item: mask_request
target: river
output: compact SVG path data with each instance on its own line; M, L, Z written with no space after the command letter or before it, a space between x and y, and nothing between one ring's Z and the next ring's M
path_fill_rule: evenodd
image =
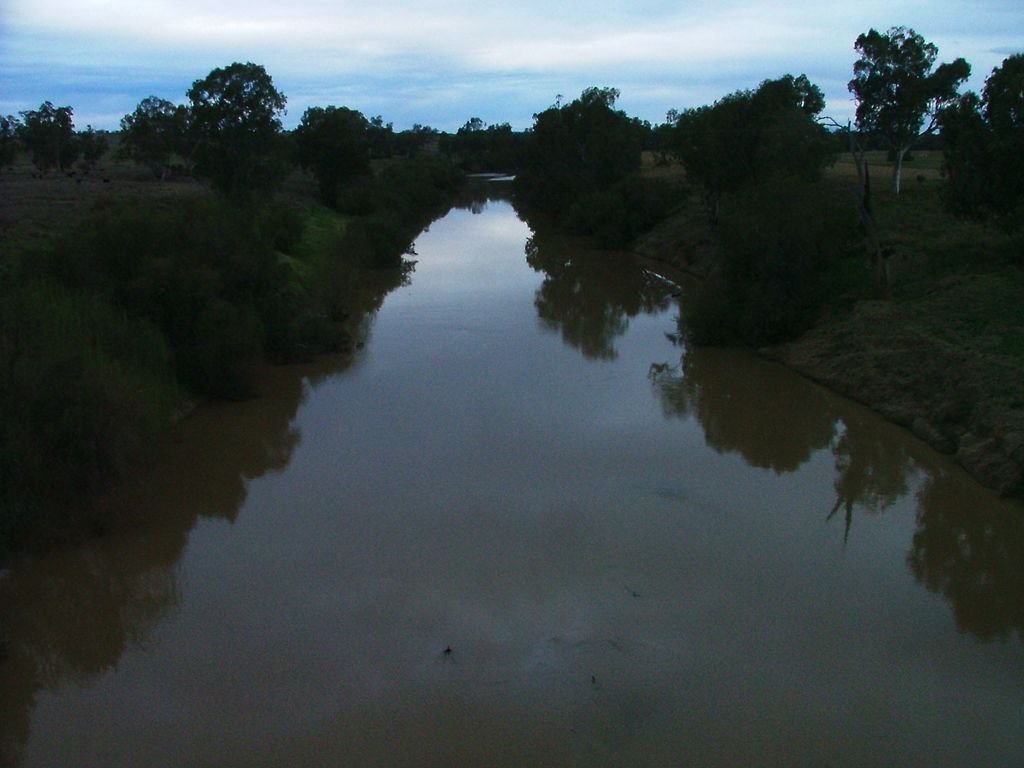
M676 336L680 289L628 259L536 235L493 184L490 194L453 209L417 238L415 270L363 324L364 342L353 358L268 371L259 400L201 409L183 422L164 463L105 502L120 524L81 547L10 562L0 578L0 761L10 766L677 766L794 765L1007 766L1024 764L1024 508L994 497L943 456L866 410L741 350L686 349Z

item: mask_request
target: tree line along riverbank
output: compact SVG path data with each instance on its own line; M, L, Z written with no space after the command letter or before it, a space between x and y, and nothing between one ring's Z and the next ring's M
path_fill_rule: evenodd
M857 268L863 270L852 282L838 282L823 290L811 322L794 337L753 342L759 352L848 397L866 405L953 458L983 484L1005 495L1024 499L1024 279L1018 242L993 222L954 218L945 210L938 152L917 152L905 165L914 180L897 196L883 189L874 193L878 235L889 248L890 287L884 296L876 289L866 260ZM679 210L637 241L636 251L700 278L711 295L717 291L724 239L710 229L695 206ZM840 161L821 179L816 193L836 200L848 195L852 170ZM887 166L884 152L876 152L870 160L882 170ZM713 309L726 312L717 301Z
M262 364L305 361L323 353L346 353L360 319L379 305L387 291L405 281L412 266L406 254L418 231L450 200L461 181L460 171L441 159L421 158L383 166L360 185L361 212L346 214L317 202L314 181L298 171L273 198L245 201L220 196L193 178L165 181L142 177L127 163L107 166L105 181L95 178L82 183L60 174L34 179L26 166L0 174L6 240L0 277L0 509L0 552L41 547L103 529L105 522L93 516L92 501L117 482L155 459L174 419L203 400L247 398L257 392L256 372Z
M813 83L787 75L676 117L658 150L644 152L628 116L614 109L617 91L591 88L571 103L555 105L537 116L517 185L521 203L537 208L560 225L616 249L625 246L703 279L685 299L680 331L691 344L745 344L878 411L954 458L981 482L1005 495L1024 498L1024 232L1014 211L1024 200L1019 184L997 173L991 179L1002 195L967 212L962 206L963 174L951 177L961 149L947 141L909 153L869 147L866 134L850 129L826 132L818 115L824 103ZM1005 71L1017 71L1024 62L1020 56L1006 60ZM983 145L1006 140L982 133L974 136ZM885 181L905 177L903 185Z
M749 345L903 424L1004 495L1024 496L1024 345L1022 217L1020 93L1008 86L1024 67L1024 55L1010 57L991 75L981 96L956 94L965 72L962 60L931 72L936 51L908 29L858 37L859 59L850 86L859 101L857 124L827 128L821 91L804 76L783 75L698 108L670 112L666 124L654 127L617 109L618 90L594 87L539 112L525 133L471 119L453 135L420 126L398 134L382 121L343 107L310 107L291 133L279 123L285 101L261 66L235 63L196 81L182 106L150 96L122 121L120 134L73 133L72 110L48 103L0 123L0 202L0 406L0 551L62 537L75 527L103 526L80 510L149 454L183 402L250 395L253 364L300 360L348 346L351 322L389 280L363 280L370 271L400 283L409 267L403 255L432 212L449 201L464 172L489 169L515 173L516 204L535 221L569 230L611 249L629 248L704 278L685 299L681 330L691 344ZM884 99L858 78L867 71L896 82L886 44L923 52L907 65L930 99L907 126L892 126ZM945 130L910 154L912 143L926 116Z

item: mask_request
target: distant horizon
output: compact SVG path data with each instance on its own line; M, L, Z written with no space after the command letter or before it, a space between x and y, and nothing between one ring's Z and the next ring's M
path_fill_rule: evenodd
M0 114L18 115L47 101L74 109L75 129L119 130L119 121L149 95L184 104L189 87L215 68L250 61L263 66L289 102L283 127L293 129L308 106L345 106L404 130L418 124L451 133L476 116L489 125L509 123L515 131L531 128L534 116L560 99L571 102L587 87L614 87L621 93L617 109L656 126L665 122L667 112L710 104L728 94L786 74L804 74L826 94L826 114L843 123L852 118L855 106L846 86L852 75L855 37L871 28L910 27L939 47L938 63L964 57L973 68L966 90L980 90L986 77L1008 56L1024 51L1024 18L1016 1L1000 0L933 2L926 7L902 0L883 4L872 0L854 9L810 6L794 2L680 3L648 0L628 6L604 1L584 9L555 7L532 0L501 8L482 7L459 0L385 0L369 9L344 1L298 0L286 9L262 0L226 0L213 9L198 0L183 0L175 4L110 0L97 9L86 0L10 0L0 12Z

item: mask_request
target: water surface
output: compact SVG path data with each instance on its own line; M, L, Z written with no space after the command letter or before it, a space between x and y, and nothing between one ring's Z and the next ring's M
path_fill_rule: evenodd
M418 239L415 271L366 324L365 345L353 360L271 372L262 399L203 410L186 421L165 465L109 501L124 520L115 530L79 549L13 562L0 578L1 688L0 737L7 763L26 766L881 765L1012 765L1024 763L1024 519L1020 505L1000 501L906 432L780 368L738 351L682 348L676 338L677 288L628 260L536 235L498 195L449 212Z

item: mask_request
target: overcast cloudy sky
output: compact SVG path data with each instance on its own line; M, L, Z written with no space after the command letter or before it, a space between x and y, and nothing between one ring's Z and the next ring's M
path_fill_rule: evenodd
M215 68L236 61L262 63L289 101L285 127L294 127L307 106L347 106L405 129L416 123L453 131L474 115L489 123L509 122L517 129L530 127L533 114L552 104L559 93L572 100L588 86L612 86L622 91L618 106L632 115L660 124L669 109L699 106L770 77L805 73L826 92L828 113L844 120L853 113L846 85L852 74L854 39L872 27L910 26L939 47L940 62L963 56L974 67L970 88L979 89L988 73L1008 55L1024 50L1024 11L1019 0L863 0L855 3L787 0L593 0L588 3L557 0L506 0L498 3L453 0L0 0L0 114L16 114L47 101L74 107L76 126L116 129L121 117L150 94L181 103L190 84Z

